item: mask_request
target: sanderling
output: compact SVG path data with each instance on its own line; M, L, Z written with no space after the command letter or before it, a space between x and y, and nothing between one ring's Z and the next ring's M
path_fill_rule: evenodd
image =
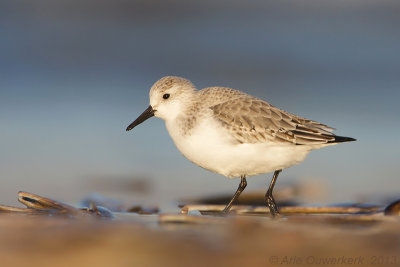
M230 178L240 177L241 181L238 188L233 197L222 212L227 213L247 185L246 177L275 171L265 196L272 216L279 214L272 193L277 178L282 169L290 167L303 161L308 153L312 150L342 142L355 141L355 139L348 137L336 136L331 132L335 129L326 125L291 114L275 107L263 100L234 89L222 87L210 87L199 90L187 79L171 76L162 78L153 85L150 91L150 106L133 122L126 128L127 132L154 115L165 121L167 129L178 149L186 158L203 168Z

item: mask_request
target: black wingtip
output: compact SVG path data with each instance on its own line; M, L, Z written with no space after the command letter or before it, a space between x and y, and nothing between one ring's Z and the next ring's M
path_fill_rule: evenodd
M339 136L335 136L335 139L328 143L336 143L347 142L356 141L356 139L355 138L347 137Z

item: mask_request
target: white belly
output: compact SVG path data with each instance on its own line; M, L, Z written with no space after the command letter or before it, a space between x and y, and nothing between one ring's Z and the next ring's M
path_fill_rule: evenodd
M242 175L251 176L274 171L292 166L303 161L312 148L310 146L275 143L270 142L257 144L238 144L233 142L226 129L211 120L207 120L198 125L190 135L183 135L172 122L166 124L169 132L179 151L187 158L194 163L208 170L218 173L227 177L239 177Z

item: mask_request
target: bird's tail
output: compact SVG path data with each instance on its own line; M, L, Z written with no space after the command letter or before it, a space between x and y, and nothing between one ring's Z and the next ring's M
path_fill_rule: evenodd
M356 139L350 137L336 136L335 135L335 139L331 141L327 142L330 143L338 143L347 142L356 141Z

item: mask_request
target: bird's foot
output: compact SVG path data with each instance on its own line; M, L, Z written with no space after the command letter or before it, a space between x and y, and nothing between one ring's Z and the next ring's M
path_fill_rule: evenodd
M267 204L269 208L271 217L274 218L279 218L280 216L280 214L278 210L275 202L273 197L271 196L273 195L270 195L266 197L267 201Z

